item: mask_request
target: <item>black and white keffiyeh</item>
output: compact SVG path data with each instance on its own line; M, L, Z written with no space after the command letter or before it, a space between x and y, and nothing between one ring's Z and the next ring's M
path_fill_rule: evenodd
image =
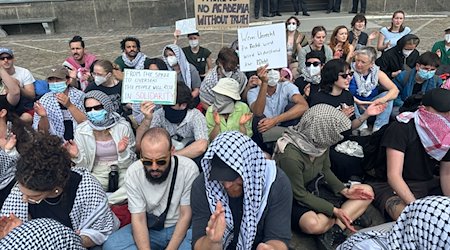
M33 250L58 250L62 249L81 250L87 249L82 246L81 237L78 235L71 229L52 219L45 218L41 218L28 221L13 230L0 241L0 250L22 249Z
M364 97L368 97L378 84L378 73L380 69L377 65L373 64L373 65L369 70L369 75L365 76L357 72L355 68L355 63L352 63L352 68L354 72L353 78L355 79L357 87L357 94Z
M211 167L211 160L215 154L223 161L240 175L243 180L243 214L238 241L236 249L251 249L257 232L257 226L266 206L270 188L276 177L276 166L274 161L265 159L263 152L249 137L236 131L229 131L221 134L210 144L210 146L201 162L205 177L205 184L207 197L211 213L215 211L217 201L221 201L225 209L226 227L223 240L224 250L229 245L233 238L233 232L234 228L232 214L230 209L228 196L226 191L220 182L216 180L209 181Z
M97 90L93 90L86 93L85 97L86 99L91 98L92 98L100 102L103 106L103 107L107 112L106 118L104 122L102 124L98 125L93 124L89 119L87 121L90 126L95 130L100 131L108 129L114 126L120 119L124 119L119 114L114 111L114 106L109 96L104 93L104 92Z
M0 149L0 190L7 186L14 178L16 169L16 163L18 159L18 156L13 156L9 155L2 149Z
M87 235L96 245L101 245L113 231L117 230L119 226L119 221L112 212L109 207L106 195L101 185L89 172L86 168L80 167L75 167L71 169L82 176L82 180L79 184L72 210L69 215L73 226L73 230L80 230L80 235ZM28 203L23 202L20 190L17 185L12 188L11 192L4 203L0 215L9 216L11 212L24 222L29 221L28 212Z
M64 116L56 97L54 93L48 92L38 100L43 106L46 110L50 128L49 130L50 134L56 135L61 138L64 138L64 133L65 129L64 124ZM68 95L71 103L84 113L85 112L84 105L84 100L85 94L81 91L72 87L68 87L69 90ZM36 112L33 119L33 129L37 130L39 125L40 117ZM75 130L77 123L70 113L71 112L66 113L73 122L73 129Z
M144 69L144 65L146 57L146 55L141 52L138 52L136 56L133 60L128 59L128 58L125 52L123 52L121 56L124 63L126 65L131 68L138 69Z
M164 54L165 50L167 49L171 49L174 53L177 59L178 64L180 68L180 71L182 75L185 85L192 89L192 85L190 69L190 65L184 53L180 47L174 44L168 44L170 45L166 45L163 49L162 54L163 59L167 66L169 70L173 71L173 69L168 63Z

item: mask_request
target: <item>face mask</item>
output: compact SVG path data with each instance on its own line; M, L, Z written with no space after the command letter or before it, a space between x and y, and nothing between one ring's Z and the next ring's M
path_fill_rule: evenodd
M414 51L412 50L407 50L403 49L402 52L405 57L407 57Z
M189 40L189 44L191 48L194 48L198 46L199 44L199 40L195 39L197 40Z
M163 106L163 108L165 112L165 117L170 123L177 124L181 123L184 119L187 113L187 108L186 108L182 110L176 110L169 106Z
M310 67L306 67L306 69L310 76L314 76L320 74L321 70L320 65L316 66L312 65Z
M231 78L233 74L233 71L225 71L225 70L222 65L221 67L220 65L223 75L228 78Z
M417 73L420 78L424 80L427 80L431 78L435 75L436 71L435 70L429 71L427 71L423 69L419 69L419 71Z
M444 40L448 43L450 43L450 34L446 34L444 39L446 39Z
M101 125L106 119L107 111L104 109L100 109L102 110L94 110L87 112L87 118L95 125Z
M297 29L297 25L293 24L288 24L287 27L288 31L295 31Z
M101 76L95 75L94 77L94 81L97 86L99 86L107 81L107 77L105 76Z
M171 67L177 64L178 62L176 56L169 56L167 57L166 58L167 62Z
M67 89L67 85L65 81L60 81L62 82L58 82L50 83L49 86L49 90L53 93L62 93Z
M239 50L235 50L235 52L237 55L238 57L239 55Z
M280 79L280 72L276 70L270 70L268 73L268 85L271 86L276 86L278 83Z

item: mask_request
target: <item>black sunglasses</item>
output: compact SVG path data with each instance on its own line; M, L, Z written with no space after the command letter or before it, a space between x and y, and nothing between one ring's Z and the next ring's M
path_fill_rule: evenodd
M140 159L143 165L146 166L152 166L154 162L155 163L159 166L163 166L167 164L167 160L156 160L144 159L142 158Z
M4 59L11 60L13 59L13 57L9 55L10 56L0 57L0 61L3 61Z
M354 73L355 72L351 72L347 73L339 74L339 76L343 77L345 80L348 76L352 77Z
M312 65L315 67L319 66L320 64L321 66L321 62L316 62L318 61L314 62L305 62L306 67L310 67Z
M86 112L89 112L93 110L98 110L96 111L104 109L103 105L101 104L98 105L90 107L85 107Z

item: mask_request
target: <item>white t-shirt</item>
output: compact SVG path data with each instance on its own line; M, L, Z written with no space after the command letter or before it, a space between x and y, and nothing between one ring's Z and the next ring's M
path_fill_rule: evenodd
M21 88L22 88L26 85L32 84L36 81L35 80L33 76L29 70L21 67L15 66L14 65L15 71L15 73L11 76L14 78L18 80Z
M171 169L167 178L163 183L158 184L154 184L148 181L145 175L144 167L139 159L128 168L126 175L126 185L128 200L128 206L130 213L140 213L144 212L151 213L157 216L163 213L166 208L175 162L174 156L171 159ZM190 205L190 196L192 183L199 174L198 166L189 158L182 156L178 156L178 167L175 185L170 205L165 222L165 228L173 226L177 223L179 216L179 205Z

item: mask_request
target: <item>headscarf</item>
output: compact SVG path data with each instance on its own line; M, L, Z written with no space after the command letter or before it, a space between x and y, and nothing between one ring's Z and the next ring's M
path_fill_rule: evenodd
M167 66L169 70L173 71L173 69L168 63L164 54L165 50L167 49L171 49L174 53L177 59L178 64L180 68L180 71L182 75L185 85L192 89L191 75L190 70L190 65L186 58L185 54L184 53L180 48L180 47L174 44L168 44L170 45L166 45L163 49L162 54L163 59Z
M375 89L378 84L378 78L379 66L378 66L374 64L372 66L369 70L369 73L366 78L365 76L356 71L355 67L355 63L352 63L351 65L354 72L353 78L355 79L357 87L357 94L361 96L366 97L370 96L371 92Z
M223 242L224 250L232 242L234 228L232 214L229 205L228 195L220 182L216 180L209 181L211 166L211 160L215 154L242 177L243 181L243 213L238 242L236 250L251 249L257 232L257 226L267 204L267 201L271 186L275 179L276 175L276 166L274 161L265 159L263 151L247 136L235 131L229 131L223 133L216 137L210 145L201 163L205 178L205 184L207 197L211 213L214 213L217 201L221 201L225 210L226 229L224 233Z
M131 68L138 69L144 69L144 65L146 57L146 55L141 52L138 52L136 56L133 60L128 59L128 58L125 52L123 52L122 55L122 60L123 60L125 65Z
M299 149L304 153L314 157L317 157L321 155L331 146L343 139L341 133L350 129L351 127L351 121L343 112L328 104L317 104L306 111L297 125L288 127L286 131L283 133L282 137L278 139L276 146L275 153L279 152L283 153L286 146L290 143Z
M114 111L114 107L110 97L103 92L98 90L93 90L88 92L85 96L85 100L89 98L92 98L100 102L103 106L107 113L106 117L103 123L99 125L94 125L91 121L87 120L88 124L95 130L100 131L108 129L114 126L120 119L124 119L119 114Z

